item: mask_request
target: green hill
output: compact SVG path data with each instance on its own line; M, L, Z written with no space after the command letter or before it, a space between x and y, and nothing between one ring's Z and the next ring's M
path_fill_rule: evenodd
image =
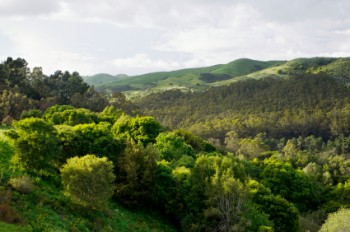
M120 91L125 92L128 94L136 94L145 95L149 93L173 89L178 89L190 91L202 91L207 89L215 83L227 80L229 80L265 69L274 66L283 64L285 61L267 61L267 62L248 59L239 59L227 64L221 64L208 67L186 69L168 72L159 72L133 76L118 80L112 83L107 83L100 85L94 85L100 90L109 92L112 91Z
M119 74L115 76L109 74L101 73L99 74L95 74L97 75L83 77L84 81L90 85L92 85L97 86L114 82L127 77L127 75L123 74Z
M259 79L268 77L285 78L306 74L317 74L321 72L325 73L345 83L349 82L350 78L350 58L341 58L315 57L313 58L299 58L288 61L260 61L248 59L239 59L226 64L220 64L207 67L186 69L168 72L162 72L150 73L136 76L132 76L100 84L96 82L95 87L99 90L108 92L115 91L124 92L130 98L137 96L144 96L153 93L162 92L168 90L178 89L187 92L200 91L204 91L214 86L218 86L227 85L233 82L249 79Z

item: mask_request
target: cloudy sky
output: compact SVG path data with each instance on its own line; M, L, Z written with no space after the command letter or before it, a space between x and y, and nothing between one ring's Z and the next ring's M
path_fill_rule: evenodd
M350 0L193 0L0 0L0 60L4 60L9 56L15 58L20 57L26 59L30 67L42 67L45 74L51 74L57 70L77 71L83 75L90 75L103 72L113 74L124 73L130 75L166 70L173 70L190 67L197 67L229 62L241 57L263 60L288 60L299 57L330 56L350 56Z

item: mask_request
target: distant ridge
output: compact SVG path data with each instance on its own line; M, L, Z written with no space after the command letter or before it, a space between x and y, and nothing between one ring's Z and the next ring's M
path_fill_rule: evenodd
M97 86L106 84L114 82L124 78L128 77L127 75L123 74L118 74L114 76L109 74L104 73L100 73L92 76L87 76L83 77L86 83L87 83L90 85L92 85Z
M244 58L235 60L226 64L222 64L206 67L185 69L167 72L157 72L134 76L113 76L106 74L99 74L91 77L87 82L95 86L97 90L109 92L116 91L123 92L130 97L137 97L173 89L179 89L185 91L203 91L215 86L227 85L234 82L252 78L257 79L269 77L278 78L286 78L307 73L317 73L322 72L346 83L350 82L350 58L315 57L313 58L299 58L288 61L261 61Z

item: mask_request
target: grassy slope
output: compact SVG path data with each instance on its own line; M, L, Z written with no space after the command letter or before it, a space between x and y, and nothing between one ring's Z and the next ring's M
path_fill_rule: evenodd
M29 226L14 225L3 222L0 222L0 232L19 232L23 231L24 232L28 231L32 231Z
M284 61L271 61L265 62L246 59L240 59L226 64L216 65L208 67L187 69L169 72L164 72L152 73L131 77L104 85L97 87L100 89L107 90L113 88L122 90L131 94L141 94L145 91L150 92L156 92L171 89L183 89L199 91L209 88L211 84L201 78L201 74L206 73L213 74L213 77L225 74L231 76L231 78L235 78L244 75L269 67L282 64ZM213 80L214 84L217 80Z
M336 58L318 57L313 58L298 58L284 63L280 65L276 65L262 70L244 75L234 79L214 83L214 86L226 85L233 82L238 81L244 80L248 78L260 79L268 77L285 78L306 73L316 73L323 72L328 74L336 78L341 79L345 79L348 83L350 80L350 58Z
M12 175L24 175L20 169L16 169L15 174L10 167L10 160L14 152L14 148L6 139L2 132L10 128L1 126L0 129L0 174L4 179L0 184L0 201L6 192L10 192L10 200L5 201L20 215L21 220L21 225L12 225L0 221L0 232L23 231L118 231L123 232L132 231L147 232L176 231L172 226L162 220L159 215L153 215L148 212L140 211L132 211L123 207L115 202L111 202L108 207L109 215L103 213L80 207L71 203L69 199L63 195L59 180L55 179L49 180L43 180L37 177L32 177L35 186L32 192L25 194L20 193L12 189L8 186L7 181Z
M315 73L324 72L346 83L350 83L350 58L338 58L317 57L313 58L300 58L289 61L266 61L266 62L247 59L239 59L226 64L222 64L208 67L177 70L178 71L152 73L136 76L121 79L117 81L96 87L99 89L109 91L120 91L125 93L130 99L144 96L154 92L160 92L172 89L180 89L186 91L203 91L213 86L227 85L233 82L244 80L250 78L258 79L268 77L285 78L306 73ZM208 79L203 78L203 74L210 74Z
M105 84L112 83L128 76L122 74L115 76L108 74L101 73L99 74L95 74L97 75L83 77L85 82L91 85L97 86Z

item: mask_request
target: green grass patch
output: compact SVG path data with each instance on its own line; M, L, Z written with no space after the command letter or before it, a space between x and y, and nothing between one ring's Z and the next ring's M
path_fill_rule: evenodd
M63 195L58 179L47 180L43 180L39 178L34 178L36 187L34 191L28 194L23 194L13 191L12 204L15 210L21 215L23 222L27 222L27 227L33 231L58 231L62 232L67 231L104 231L108 232L116 231L125 232L130 231L147 232L176 231L173 226L161 219L160 215L143 211L133 211L125 208L115 202L111 202L106 212L101 212L73 204L70 199ZM15 226L14 228L21 228Z
M0 222L0 232L28 232L32 231L30 227L28 226L17 225L5 223L6 222Z

